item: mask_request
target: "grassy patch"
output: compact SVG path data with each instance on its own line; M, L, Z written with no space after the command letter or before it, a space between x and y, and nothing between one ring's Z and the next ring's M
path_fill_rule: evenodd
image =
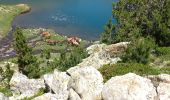
M170 67L164 67L160 69L161 73L163 73L170 74Z
M67 42L67 37L65 36L61 36L63 35L57 34L54 30L48 29L44 29L38 28L40 29L23 29L23 34L26 38L27 40L36 41L36 43L33 48L34 51L47 49L52 50L62 51L66 49L72 49L75 47L70 45ZM51 35L52 36L48 39L45 39L39 34L43 31L45 31L50 33ZM50 45L46 42L49 40L60 41L66 41L61 43L57 43L54 45ZM81 47L85 47L88 43L88 41L82 40L80 44Z
M6 96L12 96L12 93L10 89L6 87L0 87L0 92L4 94Z
M169 61L168 60L170 61L170 47L158 47L156 51L157 55L157 57L163 60Z
M4 37L10 29L11 28L11 24L14 18L14 17L27 10L29 10L29 7L25 5L0 5L0 36Z
M99 69L99 70L103 76L104 77L104 81L106 81L110 79L110 78L118 75L122 75L126 74L130 72L135 73L139 75L155 75L160 74L160 69L157 69L148 65L146 65L135 63L117 63L119 64L107 65L106 65Z

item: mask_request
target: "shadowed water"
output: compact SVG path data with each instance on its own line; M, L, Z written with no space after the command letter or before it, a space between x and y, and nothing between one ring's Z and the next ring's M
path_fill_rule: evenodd
M14 27L16 24L17 26L26 27L38 27L51 28L62 34L72 36L77 36L81 37L85 39L92 40L99 38L99 35L103 32L104 26L107 22L109 18L112 14L112 2L118 1L116 0L0 0L0 4L12 4L25 3L32 7L32 11L26 14L16 17L13 23Z

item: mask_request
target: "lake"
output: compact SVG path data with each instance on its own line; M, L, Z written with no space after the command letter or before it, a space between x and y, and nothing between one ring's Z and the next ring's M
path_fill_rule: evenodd
M71 36L77 36L86 39L90 40L94 40L98 39L101 33L104 29L104 25L108 22L108 20L112 15L112 2L116 2L118 0L0 0L0 4L13 4L24 3L28 4L32 8L31 12L16 17L13 23L14 27L16 25L22 27L28 27L32 28L37 27L49 28L53 29L61 34Z

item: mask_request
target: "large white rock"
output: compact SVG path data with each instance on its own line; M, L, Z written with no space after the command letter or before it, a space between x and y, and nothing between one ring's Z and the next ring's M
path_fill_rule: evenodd
M0 93L0 100L9 100L8 96L7 98L3 93Z
M162 82L169 83L170 85L170 75L166 74L162 74L158 75L159 80Z
M159 96L159 100L170 100L170 75L166 74L161 74L157 76L154 77L158 79L156 79L159 83L159 84L157 88L158 96Z
M56 70L55 69L53 74L48 74L44 75L44 79L47 86L50 88L51 92L53 91L55 94L59 95L63 95L63 97L68 97L69 93L68 88L68 83L70 79L70 76L67 75L66 72L59 72Z
M96 68L97 69L98 69L102 66L106 64L110 64L108 63L114 64L122 60L118 57L115 56L123 50L127 48L128 42L122 42L120 43L110 45L102 44L96 44L91 46L87 48L87 51L90 56L85 59L84 59L82 63L81 63L77 65L81 67L86 66L92 66ZM113 57L113 58L111 57L112 55Z
M68 97L66 97L62 95L54 94L50 93L46 93L42 95L34 98L33 100L68 100Z
M70 89L69 94L69 100L81 100L80 96L72 89Z
M157 94L155 88L149 79L145 78L142 77L132 73L127 74L122 76L117 76L112 78L108 81L105 84L103 89L102 94L104 100L155 100L157 98Z
M93 67L74 67L66 71L70 74L71 78L70 82L69 83L69 87L73 89L74 89L74 90L78 95L79 93L80 98L83 100L99 100L103 97L101 97L101 93L103 86L103 78L99 71L97 70Z
M16 97L20 95L19 99L20 97L20 99L25 97L29 97L34 95L38 93L41 88L45 88L45 84L43 79L29 79L24 75L18 72L16 72L12 77L11 81L10 82L10 87L14 96L14 98L18 98L19 97Z
M170 100L170 83L160 83L158 87L157 86L158 97L159 95L159 100Z

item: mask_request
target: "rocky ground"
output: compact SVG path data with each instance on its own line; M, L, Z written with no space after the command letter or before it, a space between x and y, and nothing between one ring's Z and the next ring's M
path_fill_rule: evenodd
M83 60L83 62L76 66L69 69L65 72L60 72L56 69L53 73L45 74L39 79L29 79L24 75L15 70L15 72L10 82L10 86L13 96L7 97L0 93L0 100L22 100L20 99L28 100L32 100L30 99L37 100L170 100L170 75L166 74L155 75L147 76L140 76L133 73L130 73L120 76L113 77L105 83L103 81L103 77L97 69L101 67L102 65L110 63L115 63L120 60L119 58L110 54L110 50L116 54L124 48L126 48L128 43L124 42L122 43L114 44L109 46L102 44L98 44L90 46L87 50L90 55L89 57ZM37 95L42 88L46 91L43 94Z

